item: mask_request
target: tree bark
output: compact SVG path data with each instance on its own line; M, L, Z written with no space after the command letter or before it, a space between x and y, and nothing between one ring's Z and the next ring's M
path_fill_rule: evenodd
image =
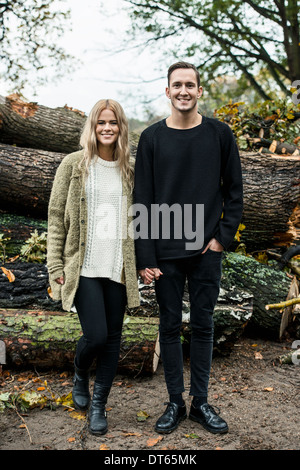
M222 286L227 290L235 286L253 294L253 313L246 328L247 333L275 339L279 339L283 335L282 322L282 312L278 310L266 310L265 306L268 304L278 303L287 300L294 280L290 279L285 272L278 271L271 266L260 263L253 258L234 253L224 253L223 262ZM287 328L288 324L284 326Z
M231 309L233 317L236 309L240 309L249 317L246 330L274 338L279 338L282 315L278 310L266 310L265 305L277 303L287 300L292 281L287 274L267 265L260 263L253 258L236 253L225 252L223 255L221 289L217 304L217 308L224 308L226 312ZM53 310L62 310L60 303L52 300L47 292L48 284L47 268L44 264L32 263L18 263L14 262L3 265L7 269L12 271L15 277L14 282L10 282L5 274L0 275L0 308L11 308ZM131 316L146 317L151 317L160 315L153 286L145 286L140 283L141 306L128 312ZM215 321L216 330L221 337L225 329L229 327L230 322L222 323L222 315L218 318L216 314ZM184 299L183 314L189 314L189 297L185 289ZM253 298L253 314L249 316L249 296Z
M0 142L3 143L27 148L45 150L49 152L70 153L79 149L79 143L80 137L86 118L83 112L66 107L53 109L34 103L30 103L24 102L18 95L14 94L7 97L0 97Z
M1 198L1 208L12 211L18 211L19 213L38 217L47 218L48 203L56 170L65 155L61 153L15 147L11 145L0 144L0 176Z
M60 301L54 301L51 297L51 292L48 292L48 275L46 266L41 263L31 263L14 262L3 265L5 269L13 273L14 277L13 282L9 282L8 276L4 272L0 278L0 308L31 311L41 310L45 313L55 311L64 314ZM252 315L253 307L252 295L242 289L232 288L228 290L221 289L215 314L215 344L214 348L216 353L228 353L236 340L240 337ZM138 329L134 334L134 317L139 323L141 319L158 322L159 310L153 286L145 286L141 283L139 287L141 299L141 306L134 309L127 309L126 314L132 319L128 326L132 333L130 342L128 332L127 343L122 345L125 357L125 347L131 351L131 361L134 350L138 356L140 345L138 340L135 345L134 335L138 334ZM183 317L184 330L188 331L186 325L189 321L189 302L186 290L184 298ZM123 359L124 365L127 360Z
M246 228L242 233L241 241L247 245L247 250L263 249L281 245L288 245L300 239L299 179L300 169L300 157L292 157L268 156L257 153L247 153L241 152L241 161L243 173L244 195L244 207L242 221ZM64 155L59 153L30 149L21 148L0 144L0 175L1 197L0 208L36 217L47 218L48 204L55 172Z
M72 365L75 347L81 331L79 321L76 313L63 312L59 303L53 302L47 290L48 284L46 266L29 263L8 263L4 266L13 272L15 279L11 283L4 272L0 278L0 317L1 331L0 340L5 341L7 356L7 364L15 366L37 366L41 368L64 368ZM265 310L265 304L276 303L291 297L298 288L297 279L290 280L285 274L245 256L234 253L224 253L223 272L220 293L214 314L214 354L228 354L243 333L278 339L289 325L290 318L275 309ZM124 323L119 364L119 369L134 374L151 374L155 372L159 356L158 329L159 321L157 304L153 287L140 285L141 299L141 307L127 311ZM184 297L182 335L184 338L183 347L189 347L190 336L189 317L189 300L186 289Z
M74 355L77 342L81 334L81 328L77 314L57 311L0 309L1 340L5 342L6 356L6 362L9 367L13 366L22 367L35 366L41 369L55 368L60 369L73 367ZM158 331L158 318L139 318L126 316L124 321L119 362L119 371L126 371L133 374L153 374L157 369L159 354Z
M300 197L300 181L299 177L300 171L300 157L292 157L270 156L253 153L247 153L241 152L241 161L243 174L244 196L244 206L242 222L246 227L241 236L241 241L246 244L248 251L267 248L273 246L288 245L300 239L299 207Z

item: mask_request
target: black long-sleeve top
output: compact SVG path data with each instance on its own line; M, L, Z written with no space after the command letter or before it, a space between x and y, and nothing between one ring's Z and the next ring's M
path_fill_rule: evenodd
M174 259L192 256L202 251L211 238L215 238L227 249L233 240L242 215L243 196L241 167L239 153L231 130L228 125L217 120L203 116L201 124L193 128L180 130L168 127L164 118L143 131L140 137L136 158L135 174L134 203L142 206L143 212L138 211L136 206L136 225L135 240L137 263L137 270L149 267L159 267L159 259ZM154 229L154 216L151 217L151 208L163 208L159 236ZM195 232L196 228L204 233L204 239L199 247L196 242L191 250L191 230ZM182 236L178 238L178 207L182 207L182 214L186 214L188 230L184 228L184 215L182 215ZM141 217L142 212L145 214L145 207L147 211L148 232L145 238L145 216ZM201 204L204 211L204 226L195 220L201 220L200 211ZM172 210L168 212L167 207L175 209L176 215L172 220ZM170 219L170 235L165 230ZM193 241L199 240L203 238L198 234ZM188 207L193 209L189 213L184 210ZM155 221L159 220L155 211Z

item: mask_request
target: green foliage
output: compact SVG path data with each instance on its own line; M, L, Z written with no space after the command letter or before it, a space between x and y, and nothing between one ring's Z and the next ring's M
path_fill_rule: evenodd
M156 49L160 48L166 55L167 64L179 60L192 60L199 70L206 89L220 76L229 75L244 79L245 89L250 88L262 99L273 99L275 93L285 96L290 96L289 84L300 78L300 53L299 34L300 12L299 1L279 2L275 0L266 0L262 2L257 0L204 0L200 2L195 0L138 0L127 0L132 21L131 38L138 39L142 37L144 48L145 40Z
M70 392L68 395L56 396L47 385L47 381L44 381L45 387L39 387L40 390L34 391L33 389L32 391L28 390L14 393L6 392L0 394L0 412L4 412L6 408L7 409L11 409L20 410L21 412L25 412L29 410L37 407L41 408L47 406L55 409L57 406L61 406L66 407L72 409L74 406L72 399L72 395ZM45 391L44 394L40 392Z
M220 120L229 124L236 138L239 148L245 150L253 148L253 141L250 139L262 137L266 139L294 143L296 147L299 141L300 129L300 125L299 121L300 115L300 105L295 105L287 100L269 100L252 105L247 105L243 102L230 102L215 111L215 117Z
M21 257L27 262L35 262L42 263L46 259L47 245L47 232L42 232L40 236L36 229L35 231L31 233L31 237L25 241L24 245L21 248Z

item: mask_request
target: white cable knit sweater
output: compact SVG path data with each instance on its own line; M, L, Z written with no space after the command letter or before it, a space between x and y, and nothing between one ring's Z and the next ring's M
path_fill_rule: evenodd
M90 166L86 184L86 192L88 212L88 219L87 242L84 261L80 275L87 277L105 277L117 282L121 282L121 277L123 265L122 248L121 214L122 194L122 185L121 172L117 161L106 161L97 156Z

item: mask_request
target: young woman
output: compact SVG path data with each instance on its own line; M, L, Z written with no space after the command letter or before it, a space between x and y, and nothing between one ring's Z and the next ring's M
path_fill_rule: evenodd
M129 236L129 228L131 220L128 215L128 209L132 203L133 167L130 158L128 135L128 124L123 110L118 102L111 100L101 100L96 103L87 119L80 141L83 150L68 155L62 160L55 177L49 203L48 222L48 249L47 262L50 284L54 299L61 299L64 310L69 311L74 305L78 314L83 333L78 342L74 361L75 369L73 399L76 408L83 410L89 408L89 429L94 434L104 434L107 430L105 406L117 368L123 319L126 303L130 308L139 305L139 298L135 260L133 236ZM96 372L92 400L89 391L89 369L96 358Z

